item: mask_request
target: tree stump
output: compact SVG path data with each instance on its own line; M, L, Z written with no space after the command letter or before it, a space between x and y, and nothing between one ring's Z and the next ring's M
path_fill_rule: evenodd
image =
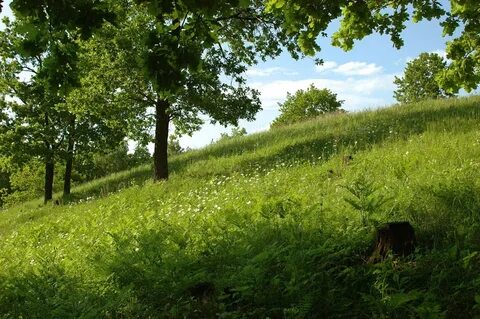
M199 301L203 303L207 303L212 296L214 295L215 291L215 287L213 283L209 282L200 282L188 288L188 291L192 297Z
M414 252L416 239L414 229L409 222L392 222L384 225L377 230L373 253L369 259L369 262L376 262L385 258L390 251L393 255L402 256L408 256Z

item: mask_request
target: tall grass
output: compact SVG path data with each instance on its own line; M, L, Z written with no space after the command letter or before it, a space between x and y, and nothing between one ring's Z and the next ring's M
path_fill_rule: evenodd
M354 114L332 116L214 144L173 158L171 162L173 174L168 182L149 183L150 168L145 166L84 185L74 190L74 201L60 206L41 206L31 203L4 211L0 217L0 314L7 318L135 318L347 318L473 318L480 315L480 129L480 97L435 101ZM375 224L399 220L409 220L416 230L418 242L415 254L407 258L391 257L377 264L366 263L373 238ZM346 155L354 157L347 163L342 159Z

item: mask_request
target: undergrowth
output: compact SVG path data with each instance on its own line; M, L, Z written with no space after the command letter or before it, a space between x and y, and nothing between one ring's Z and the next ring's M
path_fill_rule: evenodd
M148 183L149 167L142 167L82 186L74 191L74 199L59 206L39 206L35 201L3 211L0 217L0 316L7 318L364 318L475 318L480 316L480 99L472 98L428 102L376 111L334 116L222 142L174 158L171 162L173 173L168 182ZM367 262L374 236L375 225L392 221L409 221L416 230L417 246L414 255L403 258L391 256L376 264Z

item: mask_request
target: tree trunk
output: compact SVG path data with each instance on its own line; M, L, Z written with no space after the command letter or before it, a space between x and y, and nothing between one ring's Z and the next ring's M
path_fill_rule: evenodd
M155 108L155 116L156 124L155 122L154 153L154 181L163 180L168 179L168 161L167 154L168 144L169 122L169 116L167 112L170 103L166 100L157 100Z
M54 163L53 156L52 154L48 154L46 159L45 166L45 175L44 196L44 202L45 204L53 198L53 191L54 169Z
M70 121L70 127L68 139L68 145L66 158L66 162L64 180L63 196L65 197L71 194L71 182L73 165L74 153L75 139L74 141L75 123L75 117L73 114Z
M44 140L45 150L45 167L44 190L44 204L53 199L53 191L54 169L54 159L53 148L51 144L48 140ZM44 121L45 129L49 129L49 117L47 112L44 116Z

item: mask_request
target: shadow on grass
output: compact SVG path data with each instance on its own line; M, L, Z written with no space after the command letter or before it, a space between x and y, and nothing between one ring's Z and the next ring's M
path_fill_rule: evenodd
M480 251L480 185L474 180L472 180L468 172L462 175L452 176L451 178L442 180L442 182L438 184L420 187L416 191L416 199L406 208L407 214L414 222L417 226L422 241L422 245L432 249L445 249L453 247L460 250L468 247L476 251Z
M147 181L151 179L152 175L151 165L147 164L128 171L116 173L104 178L99 179L76 187L68 197L61 197L60 202L64 204L81 201L90 198L95 198L107 196L110 194L135 185L142 185Z
M460 120L475 121L480 119L480 106L473 100L461 100L455 105L454 100L443 101L439 103L451 103L455 106L423 109L419 110L409 110L407 106L393 110L382 110L377 112L335 116L329 122L307 123L305 127L301 125L286 127L209 146L204 149L188 152L172 158L169 164L171 174L182 174L186 172L188 176L206 177L216 175L227 175L232 172L250 173L260 167L267 170L283 163L294 163L310 161L326 161L343 149L353 152L364 150L388 140L406 140L413 136L422 134L429 129L437 129L442 132L460 132L474 129L473 126L459 125ZM92 182L74 189L70 197L63 200L67 203L80 201L90 197L102 197L134 184L141 185L152 178L152 168L148 165Z
M166 318L210 318L214 317L231 318L366 318L379 317L398 318L421 317L428 313L431 317L470 318L479 314L472 293L477 289L480 270L472 265L465 268L463 262L466 250L454 256L448 249L419 253L412 259L390 259L375 265L365 264L364 255L373 237L364 229L351 227L349 232L333 232L320 222L313 219L302 220L307 212L295 213L294 209L280 214L276 211L264 211L265 219L245 220L243 225L236 224L234 228L212 224L202 226L211 230L202 237L192 236L178 225L169 225L139 234L136 238L120 237L115 238L117 250L109 266L121 290L129 288L140 310L139 317ZM228 216L238 221L232 214L236 212L227 212Z
M169 225L143 233L134 238L122 237L116 238L117 250L109 266L121 290L128 286L142 309L139 317L172 318L240 318L300 318L307 317L324 318L330 315L351 312L362 307L360 293L369 289L361 288L366 283L359 280L350 284L350 290L342 288L353 274L341 271L348 267L358 266L358 274L364 271L359 251L364 241L358 236L340 241L329 236L320 228L304 229L298 221L291 219L290 212L283 212L283 217L274 218L276 211L273 215L256 222L250 221L233 231L221 231L221 225L212 224L204 227L217 227L217 231L201 237L192 236L177 225Z
M309 136L304 134L302 139L285 140L279 147L265 147L266 153L258 148L256 153L249 153L255 156L243 156L221 157L222 152L218 150L203 160L199 157L188 162L179 161L173 164L176 171L188 170L189 175L204 176L237 172L249 173L259 168L267 170L282 164L286 165L304 162L324 162L340 152L349 151L351 155L358 151L365 150L388 141L408 140L413 136L421 135L428 130L441 133L450 132L465 132L476 128L480 119L480 107L472 103L457 107L411 111L407 113L394 116L385 111L379 113L374 117L359 116L355 121L353 117L345 121L346 127L342 130L313 131L314 135ZM461 120L471 121L471 123L462 123ZM220 155L215 158L214 154Z
M412 259L390 259L374 265L364 263L365 255L373 238L368 230L347 222L337 230L316 210L298 203L294 205L282 205L289 199L279 199L278 204L270 203L249 213L233 210L223 211L218 219L213 216L198 218L195 223L171 223L161 220L152 229L129 232L124 230L112 234L113 246L112 251L104 251L98 259L89 258L93 268L108 276L97 280L70 276L46 256L42 268L34 273L22 274L12 273L10 277L0 277L0 317L11 318L264 318L442 318L474 318L480 315L480 310L474 299L480 287L480 274L477 236L475 242L457 235L455 228L449 227L434 235L438 239L457 238L455 244L429 249L420 248ZM455 216L453 222L478 230L478 214L474 226L471 219L460 222L464 213L480 209L479 196L457 208L454 201L463 201L478 193L472 182L464 184L460 181L461 188L456 184L430 190L427 198L418 197L415 208L420 211L425 203L437 198L438 204L434 208L444 207L445 213ZM425 231L420 231L419 242L424 242Z
M99 287L94 283L87 283L81 279L68 276L63 269L57 266L48 265L48 269L44 269L18 277L0 278L0 317L5 318L40 318L44 319L51 318L115 318L117 310L113 307L111 302L117 298L107 286Z

